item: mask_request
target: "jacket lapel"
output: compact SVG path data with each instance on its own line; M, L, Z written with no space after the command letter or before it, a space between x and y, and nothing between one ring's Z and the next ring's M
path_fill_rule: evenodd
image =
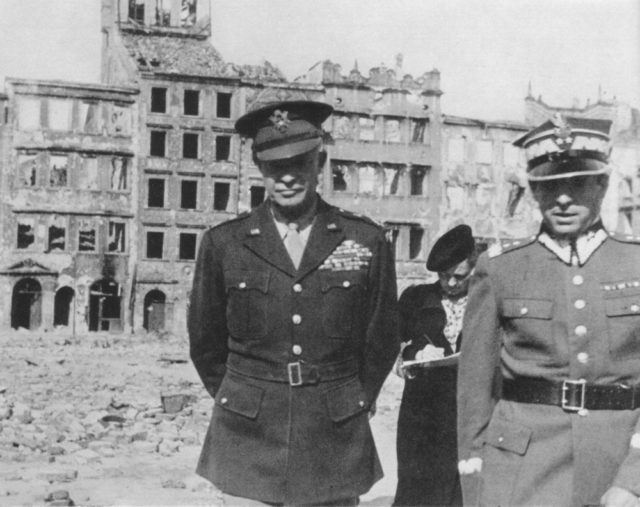
M245 238L244 242L245 246L258 256L270 264L292 277L296 276L296 271L294 266L275 225L268 203L264 203L256 209L247 222L247 227L245 231Z

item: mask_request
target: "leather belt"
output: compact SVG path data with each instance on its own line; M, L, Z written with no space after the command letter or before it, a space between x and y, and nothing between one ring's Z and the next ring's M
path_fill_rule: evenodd
M524 403L544 404L559 406L569 412L577 412L584 409L593 410L633 410L640 407L640 385L631 386L623 384L615 384L603 385L588 383L583 380L552 381L541 379L522 377L514 379L503 379L502 394L502 399Z
M283 382L293 386L298 386L345 378L356 375L359 371L357 359L351 359L335 363L315 365L302 360L289 363L277 363L245 357L230 352L226 364L227 368L232 371L248 377L275 382Z

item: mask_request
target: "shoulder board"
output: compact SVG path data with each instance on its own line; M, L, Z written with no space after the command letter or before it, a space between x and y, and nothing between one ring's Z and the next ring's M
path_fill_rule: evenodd
M251 211L245 211L234 217L224 221L211 227L210 230L217 229L228 225L237 222L241 221L247 218L251 215Z
M623 234L616 232L609 232L609 236L616 241L624 243L640 244L640 236L637 235Z
M527 238L511 240L504 243L497 243L491 246L487 251L488 257L493 258L506 253L514 251L523 247L531 244L535 241L537 236L534 235Z
M345 218L349 219L358 220L380 228L385 226L381 223L376 221L367 216L357 213L345 210L342 208L336 208L337 213Z

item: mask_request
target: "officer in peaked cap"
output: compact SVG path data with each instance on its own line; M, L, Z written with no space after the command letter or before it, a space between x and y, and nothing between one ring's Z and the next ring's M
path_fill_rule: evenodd
M467 224L461 224L444 233L435 243L429 254L426 266L428 270L438 272L438 282L412 285L404 290L399 300L401 348L402 352L397 371L405 380L398 418L397 438L398 482L393 506L462 506L462 496L457 466L456 417L456 366L453 357L450 363L443 365L441 361L420 365L406 361L440 359L458 352L462 339L462 320L467 302L468 283L477 258L472 230Z
M640 239L606 231L599 216L609 177L610 121L557 117L528 132L514 143L527 153L529 184L543 218L539 234L527 240L516 241L481 256L471 283L463 330L465 334L459 368L458 419L459 453L465 504L500 505L590 505L623 506L638 505L640 489Z
M267 200L251 212L210 229L203 235L197 260L188 319L192 361L215 404L197 470L228 496L226 503L245 505L252 501L281 505L353 505L382 475L368 420L378 392L398 353L395 265L384 230L372 221L329 205L315 192L324 159L322 124L333 110L328 104L310 101L301 94L281 89L266 89L236 125L237 132L252 140L253 158L264 179Z

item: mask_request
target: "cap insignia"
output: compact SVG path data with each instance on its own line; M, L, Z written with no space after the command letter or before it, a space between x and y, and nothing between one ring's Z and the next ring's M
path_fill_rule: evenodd
M283 111L278 109L273 112L269 119L280 133L284 133L286 132L291 121L288 117L288 111Z
M552 122L555 126L554 132L555 138L554 140L555 142L561 150L565 150L571 147L573 140L571 136L572 132L571 128L566 122L564 118L558 113L553 118Z

